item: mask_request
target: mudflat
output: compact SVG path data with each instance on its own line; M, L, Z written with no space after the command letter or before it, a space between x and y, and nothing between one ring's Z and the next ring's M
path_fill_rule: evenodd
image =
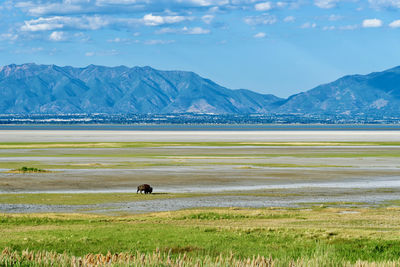
M301 203L356 202L376 206L395 199L400 189L400 141L400 135L395 131L273 131L269 132L257 131L218 131L191 132L187 131L159 131L155 132L133 131L64 131L0 132L0 193L5 194L25 194L57 193L65 195L80 193L117 194L136 193L136 187L143 183L152 184L155 193L174 194L174 197L139 200L126 199L126 207L118 203L116 210L134 212L172 210L205 206L216 207L234 206L257 207L282 206L297 206ZM34 210L33 207L4 206L30 203L14 201L8 203L3 199L3 211ZM10 173L10 170L25 167L49 170L42 173ZM40 203L45 206L44 211L65 211L66 205L56 209L51 203ZM97 207L79 207L88 210L114 210L103 203ZM96 200L89 203L96 206Z
M305 131L290 130L288 131L220 131L187 131L183 130L175 131L144 131L92 130L0 130L0 142L137 142L150 141L154 142L158 141L173 142L193 141L197 142L220 141L224 142L229 141L239 142L243 141L262 142L297 141L295 142L318 141L377 141L400 142L400 131L396 130L379 130L375 131L367 130L359 130L355 131L349 130L342 131L338 130L332 131L323 131L319 130Z

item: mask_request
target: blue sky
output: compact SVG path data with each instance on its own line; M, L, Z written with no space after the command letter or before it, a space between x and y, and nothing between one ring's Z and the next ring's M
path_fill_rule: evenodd
M0 0L0 65L17 64L32 62L42 64L70 65L79 67L94 64L110 66L122 65L131 66L151 66L158 69L170 70L175 69L193 71L231 89L245 88L264 93L272 93L283 97L309 89L319 84L329 82L343 75L357 73L364 74L400 65L400 0L282 0L278 1L252 0L55 0Z

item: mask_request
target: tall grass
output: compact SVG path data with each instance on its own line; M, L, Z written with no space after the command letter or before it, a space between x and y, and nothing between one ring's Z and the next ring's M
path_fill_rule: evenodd
M296 267L338 266L351 267L349 266L360 267L389 267L400 266L400 259L396 261L373 262L359 261L353 263L346 261L339 262L330 258L328 254L324 255L315 254L314 257L308 259L286 260L275 260L270 257L259 256L254 256L251 258L237 258L232 254L229 256L221 256L213 257L207 256L202 258L194 257L190 257L185 254L176 256L176 257L171 256L171 252L166 253L159 250L149 253L144 254L139 252L135 254L129 253L117 253L113 254L109 252L105 255L101 254L88 254L82 257L71 256L66 253L60 254L55 252L41 251L37 252L33 251L25 250L21 252L13 251L9 248L5 248L0 255L0 266L17 266L31 266L35 267L40 266L72 266L76 267L81 266L135 266L152 267L159 266L178 267L195 266L200 267L213 266L226 267L230 266L243 267L277 267L281 266Z

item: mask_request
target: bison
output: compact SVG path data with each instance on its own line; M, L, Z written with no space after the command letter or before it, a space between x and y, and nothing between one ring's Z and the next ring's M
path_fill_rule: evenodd
M141 184L143 185L139 185L137 188L137 194L140 191L141 194L144 190L145 195L146 194L151 194L153 190L153 189L150 185L146 184Z

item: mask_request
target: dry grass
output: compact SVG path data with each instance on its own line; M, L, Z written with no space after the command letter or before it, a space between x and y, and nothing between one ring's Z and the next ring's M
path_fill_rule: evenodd
M266 257L258 255L251 258L237 258L232 254L229 256L223 256L199 258L189 257L185 254L181 254L177 257L171 257L171 250L168 253L157 250L152 253L145 254L138 252L136 254L128 253L117 253L113 254L109 252L105 255L101 254L88 254L82 257L71 256L65 253L61 254L53 252L42 251L36 252L25 250L21 252L13 251L5 247L0 256L0 265L3 266L89 266L93 267L98 266L167 266L174 267L197 266L219 266L256 267L265 267L282 266L297 267L330 266L379 267L400 266L400 260L396 261L372 262L358 261L354 263L346 261L338 262L334 262L324 255L317 255L310 259L303 259L284 261L275 260L270 257Z

